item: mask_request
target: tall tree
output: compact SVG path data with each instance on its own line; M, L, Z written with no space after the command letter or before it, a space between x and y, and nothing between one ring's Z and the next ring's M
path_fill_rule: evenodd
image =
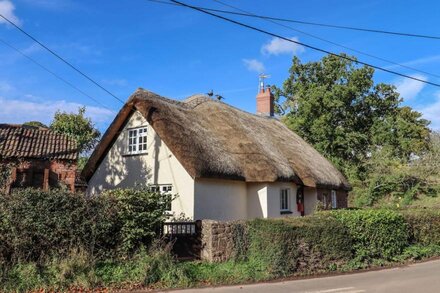
M25 126L39 127L42 128L48 128L48 126L39 121L29 121L22 124Z
M293 57L293 63L289 71L289 76L281 88L273 87L277 103L277 108L287 126L299 134L344 171L359 173L363 164L374 152L383 148L392 149L393 155L408 160L412 154L417 154L425 151L428 147L429 136L428 121L421 119L421 114L408 107L401 107L402 99L394 86L381 83L375 84L373 80L374 69L366 66L359 66L355 62L329 55L316 62L302 63L297 57Z
M78 110L78 113L70 113L58 111L56 112L53 120L50 125L50 128L56 132L63 133L73 138L77 141L79 151L84 154L92 150L95 146L99 140L100 136L100 132L95 126L91 119L85 116L86 108L81 106Z

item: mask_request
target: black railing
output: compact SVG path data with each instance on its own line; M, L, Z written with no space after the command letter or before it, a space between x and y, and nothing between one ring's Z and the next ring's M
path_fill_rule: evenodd
M161 233L163 236L167 236L188 235L197 235L200 233L201 223L200 221L193 221L189 222L167 222L163 223L163 225Z

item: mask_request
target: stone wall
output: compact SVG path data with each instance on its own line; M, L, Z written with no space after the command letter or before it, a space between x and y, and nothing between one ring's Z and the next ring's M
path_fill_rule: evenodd
M233 226L238 222L223 222L211 220L202 220L201 239L202 239L201 258L203 260L211 262L220 262L229 260L232 256L234 247L233 236Z

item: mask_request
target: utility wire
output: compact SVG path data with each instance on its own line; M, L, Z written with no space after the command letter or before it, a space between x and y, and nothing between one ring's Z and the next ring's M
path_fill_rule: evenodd
M105 88L93 79L76 67L62 57L58 54L49 48L37 39L25 31L13 22L6 17L0 13L0 17L7 21L7 22L13 26L18 30L38 44L64 63L81 75L91 82L104 91L123 104L126 104L122 100Z
M440 40L440 36L427 35L423 34L408 33L402 32L390 31L377 29L373 29L357 27L338 25L329 24L312 22L290 19L251 14L247 13L234 12L232 11L216 9L197 6L193 6L207 11L216 12L230 14L249 17L271 20L286 22L301 24L316 26L333 28L340 29L359 31L374 33L377 33L393 35L408 37L422 38ZM147 0L147 1L171 5L182 5L180 4L167 2L162 0Z
M391 70L378 66L374 65L361 61L343 55L339 55L330 51L323 49L287 38L278 34L267 31L244 23L210 12L197 7L174 0L169 0L178 4L186 7L212 16L234 24L274 37L299 45L303 46L310 49L343 59L360 64L371 67L375 69L396 75L428 84L433 86L440 87L440 84L424 80L419 78L404 74Z
M366 56L382 61L398 66L415 71L428 75L438 78L440 78L440 75L435 74L415 68L387 59L380 57L343 45L306 32L278 22L270 19L263 19L263 20L288 29L294 31L301 33L308 36L325 42L357 53ZM223 2L219 0L211 0L225 6L251 15L256 15L252 13L239 8L229 4Z
M107 107L97 100L77 87L73 84L54 72L28 55L24 53L24 52L0 38L0 42L4 45L15 51L32 62L61 81L77 91L86 97L90 99L100 106L105 108L108 110L113 111Z

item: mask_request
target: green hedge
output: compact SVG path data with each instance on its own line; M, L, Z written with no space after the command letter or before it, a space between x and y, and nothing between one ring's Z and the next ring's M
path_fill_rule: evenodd
M131 253L141 246L150 243L154 237L157 226L162 221L167 204L158 193L152 193L145 190L119 189L105 193L98 197L87 197L60 190L55 190L46 192L36 189L26 189L17 191L10 195L0 196L0 263L12 264L17 262L30 261L40 262L52 257L61 257L76 251L81 250L92 256L100 258L112 256L123 256Z
M246 233L247 240L243 242L242 237L234 237L236 250L246 253L246 257L241 257L241 259L246 259L252 263L263 272L270 276L285 276L295 272L307 272L323 270L327 270L342 260L347 260L351 258L351 240L348 236L348 230L339 222L331 217L322 215L318 216L285 220L269 220L257 219L247 222L246 229L240 229ZM243 243L248 247L242 248ZM236 242L240 239L240 243Z
M294 273L304 274L322 271L335 270L347 265L351 260L359 264L377 261L392 261L398 256L409 246L410 232L404 216L396 211L388 210L338 210L329 212L321 212L314 215L302 218L272 219L257 219L238 224L234 231L234 245L236 260L246 260L253 264L254 268L266 274L267 278L275 276L285 276Z
M349 230L349 236L352 240L353 244L353 252L356 258L361 260L376 259L381 259L390 260L397 255L401 254L404 248L408 246L409 242L409 233L408 226L403 216L397 212L390 210L371 210L343 210L333 211L328 213L333 217L342 223Z
M410 239L411 243L415 244L428 245L440 245L440 211L436 209L409 209L401 212L408 224L409 228Z

